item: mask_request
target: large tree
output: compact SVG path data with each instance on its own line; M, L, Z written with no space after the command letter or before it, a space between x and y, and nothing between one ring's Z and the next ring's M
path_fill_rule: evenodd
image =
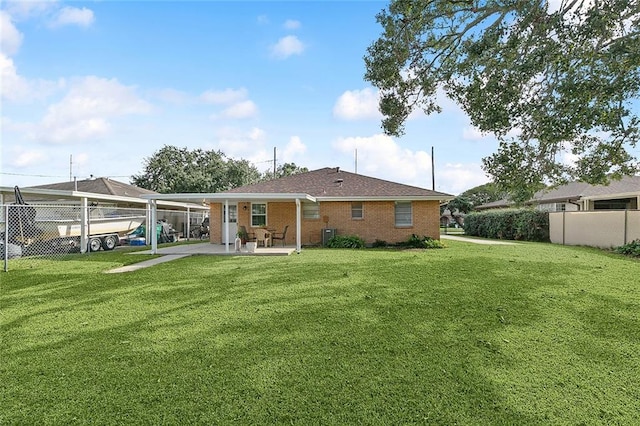
M509 195L499 189L495 183L491 182L474 187L462 192L459 196L467 199L471 203L472 207L500 200L507 197Z
M132 183L137 186L163 193L192 193L217 192L257 182L260 176L259 170L246 160L236 160L228 158L220 151L210 151L199 149L190 150L166 145L150 157L145 159L145 165L144 170L141 174L132 176Z
M294 163L285 163L277 166L275 176L272 170L267 171L261 176L261 180L270 180L301 173L310 171L305 167L298 166Z
M376 16L384 32L367 50L365 78L381 90L380 109L384 116L382 126L387 135L401 135L404 131L404 122L416 107L428 114L440 110L436 96L441 92L458 104L480 131L495 133L500 143L498 151L483 160L483 167L500 187L509 190L516 199L526 199L544 182L560 183L577 178L593 183L600 183L638 170L638 161L630 153L640 137L638 111L640 88L640 0L392 0L388 7Z

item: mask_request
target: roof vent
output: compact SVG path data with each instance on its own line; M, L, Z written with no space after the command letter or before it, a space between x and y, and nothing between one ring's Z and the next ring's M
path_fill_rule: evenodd
M340 173L340 167L336 167L336 173Z
M336 178L335 183L339 184L339 187L342 187L343 181L343 179L337 179Z

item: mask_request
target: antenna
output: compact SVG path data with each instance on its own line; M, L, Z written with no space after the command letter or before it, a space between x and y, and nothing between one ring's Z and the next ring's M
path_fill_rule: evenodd
M69 180L72 181L72 154L70 154L69 171Z
M277 176L276 175L276 147L274 147L273 165L273 170L274 180Z

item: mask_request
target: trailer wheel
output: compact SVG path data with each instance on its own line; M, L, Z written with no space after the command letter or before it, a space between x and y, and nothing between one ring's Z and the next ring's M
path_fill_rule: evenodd
M97 237L91 237L89 241L89 251L94 252L100 250L100 249L102 245L102 241Z
M118 236L114 235L109 235L105 237L104 237L102 241L102 247L105 251L109 251L114 249L118 244L119 240Z

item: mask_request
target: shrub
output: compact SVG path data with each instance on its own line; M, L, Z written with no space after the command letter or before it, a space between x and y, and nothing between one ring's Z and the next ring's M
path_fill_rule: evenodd
M549 242L549 224L548 213L532 209L506 209L482 212L475 212L468 214L465 218L465 234L487 238Z
M640 239L637 239L625 245L623 245L615 248L614 251L617 253L629 256L636 257L640 257Z
M406 241L398 244L399 246L407 248L444 248L445 246L441 241L433 239L434 238L423 236L421 237L413 233Z
M374 243L372 245L373 248L383 248L388 246L388 244L386 241L382 240L376 239Z
M352 236L346 235L344 236L340 235L336 235L330 239L327 243L327 247L332 248L363 248L365 245L364 240L357 236Z

